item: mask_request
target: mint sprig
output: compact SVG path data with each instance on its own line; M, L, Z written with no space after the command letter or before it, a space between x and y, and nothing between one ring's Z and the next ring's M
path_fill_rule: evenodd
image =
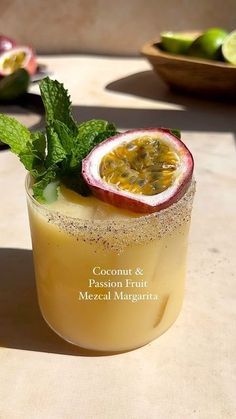
M63 85L56 80L52 80L47 77L40 82L40 90L45 109L45 117L46 127L45 132L35 132L31 133L28 129L15 119L4 114L0 114L0 140L9 145L12 151L17 154L27 170L30 172L34 180L33 189L34 196L38 201L43 203L50 200L48 191L53 190L53 198L57 196L56 188L60 182L64 183L69 187L83 195L88 195L90 192L81 175L82 160L96 145L105 139L116 134L117 132L116 128L113 124L103 120L92 120L77 124L72 115L70 97Z
M77 126L72 116L71 108L71 104L70 97L67 90L64 87L62 83L60 83L56 80L52 80L47 77L40 83L40 89L42 100L44 104L46 115L46 119L47 125L52 125L56 119L57 120L62 122L70 129L72 133L76 135L77 131Z

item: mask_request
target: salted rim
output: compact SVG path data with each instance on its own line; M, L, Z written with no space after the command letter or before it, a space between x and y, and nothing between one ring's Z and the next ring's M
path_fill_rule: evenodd
M142 215L136 218L118 219L88 220L70 216L44 205L39 203L33 198L29 188L31 179L30 174L26 178L25 186L28 200L30 200L29 205L43 217L45 221L57 227L58 229L75 238L91 245L99 246L104 251L110 251L120 255L128 246L137 244L140 245L151 242L156 239L161 239L167 235L171 234L184 225L189 223L191 218L192 204L195 191L195 181L193 180L185 193L180 200L164 209L154 213Z
M191 183L182 197L176 202L170 205L170 206L159 211L143 215L143 214L137 212L137 217L128 218L112 219L96 219L92 220L88 219L84 219L77 217L68 216L64 212L53 209L38 202L32 195L30 188L32 180L30 173L27 173L25 180L25 188L27 195L33 204L44 212L54 214L60 216L69 221L76 222L79 224L88 225L92 228L94 225L103 227L105 226L114 226L140 224L140 222L149 222L153 219L160 218L166 214L168 217L168 213L173 213L173 210L179 211L181 207L184 207L185 202L186 208L191 201L192 204L192 199L195 193L196 185L195 179L192 179Z

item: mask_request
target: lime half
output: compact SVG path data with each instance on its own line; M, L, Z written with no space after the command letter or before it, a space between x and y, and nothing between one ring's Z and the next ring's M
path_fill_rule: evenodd
M161 43L163 50L175 54L186 54L190 46L197 37L200 34L196 32L163 32L160 34L161 38Z
M236 65L236 30L232 32L226 37L222 46L222 54L225 60L226 61L231 64Z

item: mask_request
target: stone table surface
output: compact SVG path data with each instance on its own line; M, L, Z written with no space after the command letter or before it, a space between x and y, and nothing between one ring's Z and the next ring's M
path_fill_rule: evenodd
M124 354L108 356L89 356L85 351L77 349L63 341L50 330L41 318L36 301L33 274L31 246L24 191L25 171L15 156L6 150L0 152L0 191L1 195L0 216L0 419L153 419L220 419L235 418L236 406L236 334L235 330L236 318L235 252L236 234L235 210L236 206L236 167L235 156L236 108L234 104L197 99L171 93L153 73L147 62L141 58L123 58L84 56L42 56L39 61L46 64L52 75L64 83L71 93L74 113L77 119L102 118L112 120L122 129L145 126L160 126L177 127L182 130L183 139L193 152L196 164L197 193L195 199L189 245L188 271L185 301L181 314L174 325L160 338L144 347ZM44 121L36 111L15 107L0 107L0 111L14 115L30 127L40 127ZM38 85L33 85L30 92L38 94Z

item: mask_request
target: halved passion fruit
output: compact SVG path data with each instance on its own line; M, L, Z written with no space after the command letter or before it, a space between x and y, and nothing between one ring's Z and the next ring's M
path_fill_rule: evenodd
M180 139L175 136L171 130L160 128L149 128L128 131L110 138L97 145L83 161L82 166L82 173L84 178L94 195L100 199L115 206L141 213L152 213L165 208L178 201L184 194L191 182L194 164L191 153Z
M32 75L36 72L37 67L36 56L32 48L25 46L18 46L4 52L0 56L0 75L5 76L9 75L15 72L18 68L23 68L28 71L29 74Z

